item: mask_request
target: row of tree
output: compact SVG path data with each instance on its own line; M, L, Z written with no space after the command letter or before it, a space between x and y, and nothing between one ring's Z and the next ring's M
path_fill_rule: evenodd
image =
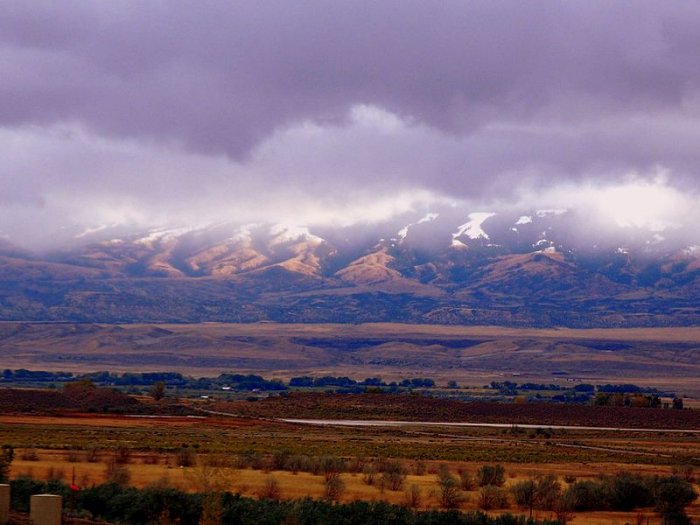
M116 374L105 371L75 375L69 372L34 371L23 369L11 370L6 368L0 377L0 381L8 383L28 383L32 384L51 383L63 383L79 381L89 381L99 386L142 387L161 383L168 388L199 390L217 390L224 388L240 391L283 391L289 388L322 387L334 387L360 391L364 391L365 387L398 388L435 388L435 380L428 378L420 378L404 379L400 381L387 382L378 377L372 377L359 381L346 377L325 376L321 377L304 376L291 378L288 384L276 379L268 380L259 375L245 374L223 373L216 377L196 378L173 372L153 372Z
M463 513L458 511L417 511L408 507L381 502L356 501L347 503L307 499L283 501L268 498L254 499L227 492L187 493L174 488L153 486L143 489L122 486L112 483L99 485L72 492L69 486L57 481L41 482L26 477L11 481L12 508L27 513L31 494L47 493L62 494L67 509L85 517L129 525L150 525L154 523L177 523L181 525L279 525L293 523L304 525L409 525L556 525L558 521L540 520L508 514L492 517L480 512Z

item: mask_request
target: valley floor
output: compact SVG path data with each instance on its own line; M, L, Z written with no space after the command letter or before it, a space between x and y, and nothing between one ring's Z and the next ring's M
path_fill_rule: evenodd
M176 371L195 376L214 376L226 371L261 374L267 378L289 379L294 376L344 375L355 378L380 377L388 381L417 376L430 377L443 384L453 380L464 386L478 388L493 381L542 382L570 386L579 383L629 383L672 391L700 399L700 328L578 329L534 329L394 324L287 324L265 323L239 324L212 323L194 324L130 324L0 323L0 350L5 368L81 372L107 370L114 372Z
M340 500L382 500L402 504L406 502L406 489L415 485L420 494L420 508L439 508L441 504L437 476L440 465L447 465L456 478L461 470L473 474L484 464L502 464L506 471L506 487L537 474L555 474L565 487L574 480L591 479L621 471L650 475L669 475L676 465L700 462L700 443L695 435L680 433L662 435L651 433L622 434L610 431L566 431L478 428L436 428L432 427L386 428L308 427L249 417L138 417L69 413L48 415L0 415L0 442L14 445L17 450L11 476L26 475L41 479L60 478L86 487L109 479L108 466L120 454L131 484L141 487L154 483L170 485L186 490L199 490L213 475L229 490L256 497L265 495L273 479L280 498L324 497L324 474L304 465L295 470L275 464L283 457L303 457L312 464L320 458L341 458L346 466L340 476L345 486ZM651 524L659 521L651 508L627 512L575 512L571 524L635 522L638 515L649 517ZM370 485L361 466L396 460L408 474L399 490L378 483L379 475ZM478 509L478 487L462 492L461 509ZM510 499L507 508L496 512L525 512ZM686 510L695 518L700 517L700 505L697 501ZM551 511L536 511L539 518L551 517ZM184 450L188 466L181 466Z

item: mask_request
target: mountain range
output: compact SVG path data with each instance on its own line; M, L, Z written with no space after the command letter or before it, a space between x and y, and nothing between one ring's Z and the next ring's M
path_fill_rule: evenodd
M612 228L563 209L499 212L473 211L447 206L441 209L403 215L381 224L315 228L290 224L221 224L193 227L163 228L127 233L114 226L102 226L80 233L72 246L48 252L29 252L8 241L0 242L0 318L4 320L86 322L336 322L349 323L378 321L446 324L488 324L514 326L610 327L688 325L700 323L700 248L672 230L653 230L629 226Z

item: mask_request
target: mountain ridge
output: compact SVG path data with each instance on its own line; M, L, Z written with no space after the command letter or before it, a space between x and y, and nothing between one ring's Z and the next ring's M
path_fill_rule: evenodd
M196 322L203 321L356 322L375 321L454 324L493 324L523 326L659 326L700 324L700 250L696 245L680 246L661 240L659 232L628 231L623 246L609 238L572 235L570 213L560 210L534 210L506 215L487 212L471 212L460 217L453 209L408 217L404 226L388 224L381 228L317 232L312 228L293 225L267 224L150 230L124 237L95 239L83 238L77 246L46 254L31 253L4 241L0 246L0 319L9 320L92 322Z

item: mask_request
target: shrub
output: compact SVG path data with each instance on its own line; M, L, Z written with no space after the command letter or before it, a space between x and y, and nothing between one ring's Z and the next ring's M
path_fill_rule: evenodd
M11 508L20 512L29 512L30 496L36 494L49 493L63 496L64 503L67 502L70 491L67 485L61 481L57 480L52 480L44 482L39 481L26 477L20 477L10 482L11 504Z
M286 464L286 468L294 474L298 474L299 471L309 470L309 457L302 455L290 455L287 459Z
M571 510L578 511L604 510L610 507L610 494L608 489L600 482L589 480L579 480L570 485L563 495L563 500Z
M535 481L535 506L540 509L547 510L554 510L557 503L561 495L561 485L554 475L549 474L543 476L537 477Z
M165 397L165 383L161 381L154 383L149 393L152 398L156 401L159 401Z
M14 449L9 445L3 445L0 451L0 483L6 483L9 479L10 467L12 462L14 458Z
M390 461L385 464L382 476L382 483L387 485L393 491L397 491L402 489L406 476L403 468L400 462L396 461Z
M623 472L614 476L610 481L611 485L610 494L610 505L614 510L629 511L638 507L643 507L651 505L653 501L653 496L649 486L641 476Z
M341 475L337 472L326 475L325 480L325 484L324 497L329 500L334 501L338 501L342 495L345 489L345 485L340 476Z
M107 462L104 474L105 482L108 483L123 486L127 486L131 478L131 474L127 467L118 463L113 459Z
M662 515L662 525L692 525L692 520L683 512L679 511L670 512Z
M413 484L405 491L405 505L413 509L420 507L422 500L422 496L420 488L417 485Z
M498 464L496 465L483 465L477 472L477 484L481 487L490 485L500 487L504 485L505 481L505 469L502 465Z
M291 454L288 450L283 450L274 452L271 458L271 469L280 471L287 470L287 468Z
M557 520L560 525L566 525L573 517L572 508L565 498L561 498L556 504L554 509Z
M529 509L535 508L536 492L535 488L536 486L534 479L529 479L527 480L519 481L512 485L510 490L513 495L514 502L519 506Z
M480 488L478 504L480 509L485 510L502 509L508 507L507 491L505 489L491 485L487 485Z
M697 494L691 484L677 477L672 476L663 478L654 478L651 484L655 510L663 515L683 512L684 508L691 503L697 498Z
M268 499L277 500L281 499L281 491L279 483L274 477L271 476L266 479L262 490L260 494L260 497Z
M442 507L448 509L453 509L458 508L463 499L456 479L451 474L447 465L440 465L438 476L438 483L440 490L440 502Z
M364 483L370 486L374 485L375 482L376 468L373 464L369 464L364 467L362 475L362 479Z
M348 471L354 473L362 473L366 464L365 458L361 456L357 456L351 460L348 466Z
M226 492L216 492L204 494L191 494L166 486L154 486L143 490L111 484L105 484L86 488L76 495L74 502L76 512L89 514L93 520L134 525L172 524L185 525L219 525L224 522L242 525L314 524L331 524L456 525L555 525L552 521L528 520L508 514L490 517L480 512L461 513L455 510L418 512L405 506L401 507L384 502L357 501L345 504L329 501L306 499L291 501L279 501L268 499L255 500ZM61 483L43 483L24 478L12 481L13 508L24 511L28 509L30 495L45 492L64 495L64 502L68 500L68 487Z
M321 471L323 472L325 480L327 481L331 478L344 471L345 469L345 464L343 460L337 457L333 456L324 456L320 459Z
M471 473L465 470L461 469L458 472L460 480L461 489L465 491L470 491L475 489L476 485L476 481Z

